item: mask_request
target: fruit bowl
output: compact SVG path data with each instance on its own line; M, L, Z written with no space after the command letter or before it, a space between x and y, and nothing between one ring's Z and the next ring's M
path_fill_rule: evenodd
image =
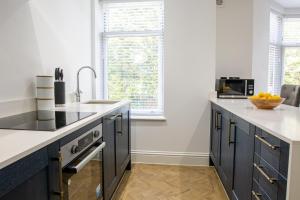
M254 105L259 109L273 109L277 107L283 103L285 99L284 98L272 99L265 99L255 98L249 97L250 102Z

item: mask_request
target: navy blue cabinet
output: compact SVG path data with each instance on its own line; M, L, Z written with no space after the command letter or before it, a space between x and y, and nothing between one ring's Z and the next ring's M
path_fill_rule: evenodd
M106 143L106 146L103 151L104 185L104 200L110 200L118 185L126 169L129 170L131 169L131 163L130 132L130 111L129 106L124 106L118 110L108 115L103 118L103 139Z
M212 106L211 113L211 134L210 153L210 157L214 164L217 170L219 170L220 160L220 145L222 122L222 114L220 110L218 110L216 106Z
M257 187L253 187L253 193L260 194L265 194L272 200L286 200L287 178L288 170L289 148L289 144L281 140L258 128L256 128L255 135L255 150L253 166L253 181L256 183ZM257 190L258 187L260 191Z
M232 191L233 193L232 198L238 200L246 200L251 199L252 179L253 156L254 148L254 135L255 127L247 122L239 118L234 116L233 119L235 123L235 148L234 175L233 186Z
M117 176L116 155L116 127L117 113L111 113L113 114L107 116L103 118L103 139L106 143L106 146L103 151L103 161L104 181L104 199L109 200L112 196L116 187L117 187Z
M235 147L234 143L235 137L235 125L233 120L232 119L232 114L228 112L224 111L222 111L222 128L221 135L220 156L220 165L219 174L222 181L227 192L229 197L231 197L231 192L233 184L233 180L234 160L234 151Z
M269 134L217 105L212 104L211 111L211 135L210 158L211 163L215 166L227 193L230 199L235 200L255 200L259 199L272 200L285 200L286 196L289 150L289 145L281 140Z
M48 146L4 168L0 170L0 200L46 200L51 199L55 200L58 196L53 192L56 192L55 184L56 180L56 176L58 171L56 167L57 161L53 156L57 156L52 153L57 152L58 154L59 145L56 143Z
M130 170L130 165L131 155L130 150L131 152L130 141L130 115L130 111L128 106L121 108L120 111L120 115L116 123L117 127L116 134L116 162L118 179L121 179L126 168Z

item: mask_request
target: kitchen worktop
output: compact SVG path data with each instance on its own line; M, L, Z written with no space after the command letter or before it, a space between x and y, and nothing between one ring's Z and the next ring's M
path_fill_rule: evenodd
M220 99L215 98L211 98L210 101L239 117L275 136L290 144L300 144L300 109L298 108L286 105L281 105L277 108L273 110L264 110L258 109L253 105L246 99L242 100Z
M96 112L96 114L81 120L63 128L57 130L53 132L49 131L35 131L13 130L8 130L0 129L0 169L1 169L34 152L66 136L76 130L98 119L99 119L113 111L118 109L125 105L129 104L129 101L122 101L112 104L83 104L77 103L67 104L66 106L57 108L54 110L61 111L90 112Z

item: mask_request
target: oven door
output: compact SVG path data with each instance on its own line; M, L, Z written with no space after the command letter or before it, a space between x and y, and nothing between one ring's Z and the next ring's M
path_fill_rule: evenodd
M102 139L98 141L76 159L65 167L63 170L63 180L64 200L103 200L103 172L102 151L105 146L105 142L102 142Z

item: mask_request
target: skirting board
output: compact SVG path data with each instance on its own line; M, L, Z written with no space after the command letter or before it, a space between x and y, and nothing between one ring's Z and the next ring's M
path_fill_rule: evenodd
M132 153L132 162L135 163L155 164L174 165L195 166L208 166L209 164L209 153L205 153L183 152L177 152L155 151L133 150Z

